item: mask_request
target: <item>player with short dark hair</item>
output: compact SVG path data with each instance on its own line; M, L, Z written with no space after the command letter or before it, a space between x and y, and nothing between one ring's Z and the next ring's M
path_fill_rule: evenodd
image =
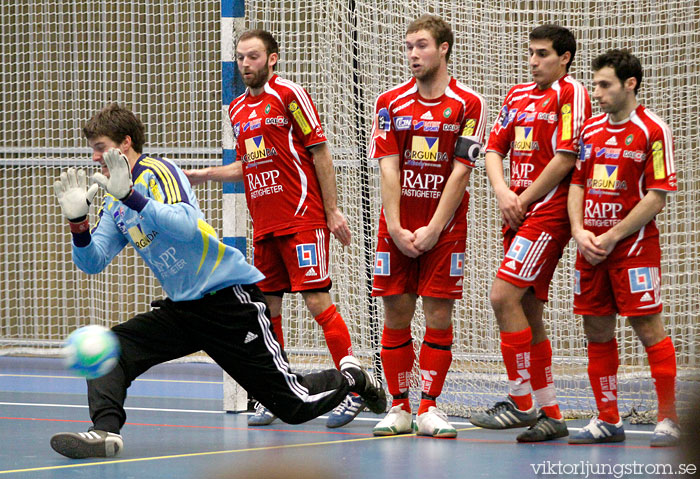
M574 313L583 315L584 329L588 343L588 373L599 413L586 427L568 439L570 443L583 444L624 441L625 435L617 404L617 372L619 361L615 331L618 314L626 317L645 348L658 399L658 422L651 439L651 446L674 446L678 444L680 433L675 403L676 355L672 339L666 334L661 315L662 310L659 232L654 219L666 204L667 194L677 191L672 135L668 126L654 113L637 102L636 95L642 79L641 62L627 50L611 50L593 59L593 96L603 112L587 120L582 129L580 157L573 175L568 196L568 205L572 234L578 245L574 292Z
M542 25L530 32L529 65L533 82L514 86L507 95L498 118L491 132L486 152L486 171L497 198L503 222L504 246L505 255L492 286L490 297L500 332L501 350L509 381L509 396L484 412L474 414L470 421L477 426L494 429L531 427L516 437L519 442L536 442L566 436L568 431L557 402L551 370L552 351L542 318L544 305L548 300L549 286L559 260L570 239L570 227L566 210L566 200L571 171L575 163L580 128L591 111L590 100L584 87L567 73L576 52L576 41L571 31L558 25ZM510 155L510 183L505 182L503 170L503 159ZM540 408L538 413L531 395L532 390Z
M352 353L351 338L345 322L329 294L332 284L328 270L330 232L345 246L350 245L351 235L346 219L338 208L335 174L330 149L316 109L310 96L301 86L273 73L279 57L277 42L268 31L252 30L241 34L236 47L238 69L248 89L230 103L229 114L235 139L236 161L224 166L184 171L194 185L208 180L244 182L246 198L253 225L254 264L267 277L258 284L270 307L274 330L280 344L284 345L281 314L283 295L289 292L300 292L310 313L323 330L326 342L336 367L344 356ZM361 397L350 395L330 416L327 423L328 427L340 427L352 421L364 408ZM275 418L268 410L259 406L249 425L269 425Z
M385 321L382 337L381 361L393 401L389 414L374 428L374 435L392 435L413 432L413 423L408 394L415 358L411 325L418 296L422 297L426 328L418 360L421 373L422 394L416 420L418 433L438 437L455 437L457 432L436 404L452 360L452 311L455 299L462 297L469 194L467 190L471 172L479 155L484 137L487 112L484 98L448 74L447 63L454 39L450 26L439 17L424 15L408 25L405 38L405 54L413 78L379 95L377 100L369 156L379 162L383 206L380 218L372 295L383 297Z
M131 244L157 277L168 298L151 302L152 309L112 328L119 341L121 353L117 366L105 376L87 381L90 413L93 425L86 433L57 433L51 439L51 445L57 452L71 458L118 456L124 446L120 431L126 420L124 405L127 389L134 379L154 365L204 350L230 375L259 401L290 424L304 422L334 408L352 391L362 395L370 409L378 413L385 411L386 399L384 391L350 354L341 359L340 370L332 369L304 376L293 373L270 325L269 309L260 290L255 284L263 279L261 272L246 262L241 252L220 242L213 228L206 222L193 192L182 170L168 160L143 154L132 138L145 138L143 126L131 111L117 105L110 105L99 112L84 130L94 158L103 171L92 176L106 191L96 225L90 230L88 217L89 207L97 191L97 183L87 188L85 171L71 168L64 172L54 186L63 214L70 222L74 261L77 267L88 274L100 273L127 244Z

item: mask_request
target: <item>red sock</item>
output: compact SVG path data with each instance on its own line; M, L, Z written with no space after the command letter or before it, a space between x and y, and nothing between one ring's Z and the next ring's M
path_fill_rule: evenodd
M430 397L424 398L420 402L418 414L426 413L430 406L435 406L435 398L441 394L447 373L452 361L451 347L453 339L453 330L451 325L448 329L440 330L439 329L427 328L420 351L419 362L419 366L421 374L422 392Z
M553 377L551 372L552 356L552 350L550 341L546 339L543 341L531 345L530 358L530 366L531 384L534 395L540 408L542 408L548 417L555 419L563 419L556 398L556 394L553 382Z
M617 404L617 373L619 362L617 341L614 339L605 343L599 343L589 342L588 347L588 373L599 413L598 418L606 422L616 424L620 419Z
M516 404L518 409L523 410L529 410L532 406L532 398L530 392L530 374L528 370L530 366L530 343L532 339L531 329L529 328L513 333L507 332L500 332L501 344L501 350L509 381L510 396Z
M675 382L677 369L676 362L676 354L674 346L670 337L667 337L656 344L646 348L649 363L657 394L658 402L658 422L668 417L678 424L678 418L675 406Z
M326 343L337 369L339 367L340 360L344 357L352 354L352 346L348 328L341 315L336 311L336 306L333 304L315 318L316 322L322 327Z
M415 357L410 327L403 329L390 329L384 326L381 344L382 344L381 355L382 364L389 391L395 397L391 407L398 405L402 405L403 409L409 412L411 411L409 400L407 396L410 385ZM406 397L400 397L406 394Z
M284 343L282 325L282 318L280 314L276 316L271 318L272 327L278 342L284 351Z

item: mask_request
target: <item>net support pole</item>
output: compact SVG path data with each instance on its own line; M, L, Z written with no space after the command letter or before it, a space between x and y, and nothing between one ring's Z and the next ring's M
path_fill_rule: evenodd
M233 99L244 91L244 87L235 60L235 40L245 28L244 17L245 12L244 0L221 0L221 54L222 76L222 121L223 129L222 140L223 166L232 163L236 156L234 148L233 132L228 115L228 106ZM237 248L245 255L247 248L246 239L247 217L247 209L243 184L239 182L224 182L223 187L223 240L224 244ZM242 412L248 410L248 401L247 392L224 371L223 376L223 407L226 412Z

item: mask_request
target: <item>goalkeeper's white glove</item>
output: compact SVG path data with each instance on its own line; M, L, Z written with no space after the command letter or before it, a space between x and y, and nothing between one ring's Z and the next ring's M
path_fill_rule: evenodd
M94 184L87 188L86 172L81 169L76 171L73 167L61 173L59 179L54 184L54 190L58 200L64 216L71 222L81 222L86 219L91 204L98 189L98 185Z
M113 148L103 155L104 162L109 171L110 177L108 178L100 173L93 174L92 180L100 185L110 194L121 201L125 200L131 192L133 186L129 162L126 156L120 152L118 148Z

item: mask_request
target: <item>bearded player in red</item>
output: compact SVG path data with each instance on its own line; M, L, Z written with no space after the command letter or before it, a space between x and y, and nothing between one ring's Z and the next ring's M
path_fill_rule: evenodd
M497 198L504 224L504 257L492 286L490 298L500 331L501 349L509 381L509 396L486 411L472 415L471 423L493 430L531 426L517 437L518 442L533 442L549 440L569 435L557 402L551 370L552 350L542 319L544 305L548 300L549 285L560 258L571 237L566 205L570 176L575 163L580 130L591 109L588 93L580 83L567 74L576 52L576 41L569 29L556 25L543 25L532 30L529 36L529 64L533 82L514 86L507 95L496 123L490 134L485 161L488 176ZM504 180L503 159L510 154L510 185ZM539 415L533 402L532 391L540 408Z
M655 114L637 102L636 95L642 81L642 68L638 59L627 51L611 50L593 60L593 96L604 113L588 119L582 130L580 159L574 172L568 197L568 208L573 236L578 246L575 275L574 312L583 315L584 329L588 342L588 372L599 413L590 423L568 439L570 443L581 444L616 442L625 440L625 435L617 406L617 371L619 363L615 331L617 313L626 317L645 348L658 399L658 423L651 438L651 446L676 446L680 433L675 405L676 356L672 340L666 334L661 316L662 311L659 232L653 218L665 207L667 194L677 190L672 137L669 127Z
M250 30L240 35L236 47L238 69L248 89L230 103L229 114L236 143L236 161L224 166L184 171L193 185L209 180L244 182L246 198L254 229L254 265L265 275L265 279L258 283L270 308L273 328L279 342L284 346L281 313L283 294L287 292L300 292L308 309L321 327L336 367L344 356L351 354L352 346L348 328L330 297L331 281L328 270L330 232L345 246L350 245L351 235L346 219L338 208L335 175L330 150L316 109L308 93L300 86L275 74L274 70L279 58L279 47L273 36L265 30ZM328 427L339 427L352 421L364 408L363 399L356 395L349 395L343 403L331 413L327 423ZM259 405L254 416L249 418L249 425L268 425L276 418L269 410Z
M440 18L426 15L409 24L405 39L405 52L413 78L381 94L377 99L369 157L379 161L383 207L380 219L372 295L383 297L385 313L381 355L383 368L393 401L389 414L373 429L374 435L392 435L412 432L414 428L408 394L415 357L411 326L418 296L422 297L427 327L420 351L419 366L421 372L422 396L416 419L418 433L436 437L455 437L458 433L447 420L447 415L435 406L452 360L451 347L453 337L451 319L454 300L462 297L464 256L467 229L466 218L469 196L466 189L485 134L486 104L482 97L449 75L447 67L453 43L453 35L449 25Z

